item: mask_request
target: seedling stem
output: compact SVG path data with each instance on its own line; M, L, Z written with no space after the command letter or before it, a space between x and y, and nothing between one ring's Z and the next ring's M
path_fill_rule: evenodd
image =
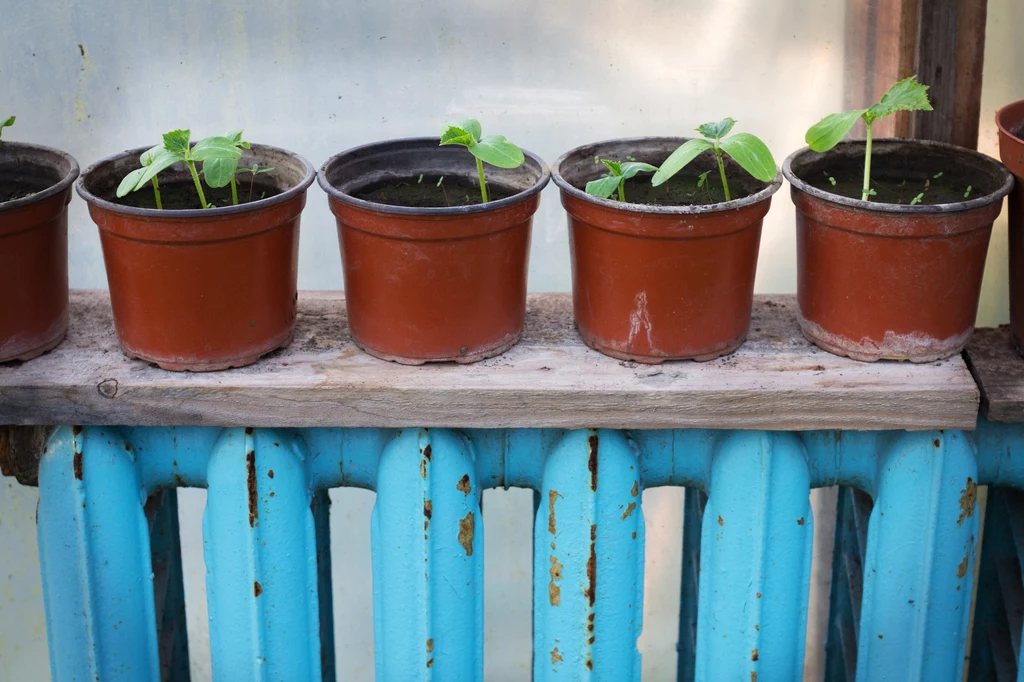
M862 201L868 201L870 194L870 177L872 153L872 134L873 122L868 122L866 126L866 138L865 155L866 153L863 182Z

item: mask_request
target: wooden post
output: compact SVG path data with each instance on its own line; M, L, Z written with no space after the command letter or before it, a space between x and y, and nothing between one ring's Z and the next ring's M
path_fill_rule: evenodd
M943 141L971 148L977 147L982 78L987 0L847 0L846 50L848 67L847 104L850 108L865 107L877 101L893 82L916 73L920 81L930 86L929 94L934 112L903 112L875 124L875 134Z

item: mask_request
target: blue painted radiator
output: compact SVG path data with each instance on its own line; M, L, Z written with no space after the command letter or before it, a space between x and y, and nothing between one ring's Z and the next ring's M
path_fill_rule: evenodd
M684 546L678 678L682 680L764 682L800 680L803 670L813 527L809 493L812 487L843 485L838 516L827 668L829 680L961 680L967 647L979 526L978 483L1024 488L1024 429L981 423L977 437L956 431L899 432L619 431L613 430L269 429L60 427L50 438L40 464L39 540L53 677L62 680L187 680L174 488L185 485L209 489L203 525L212 665L215 680L317 680L334 678L327 489L346 486L376 490L372 535L376 678L380 680L479 680L483 673L483 489L523 486L536 491L533 575L533 680L640 680L641 662L636 643L643 624L644 490L659 486L687 486ZM1005 508L1024 509L1013 492L995 492L988 525L995 540L985 545L970 679L1015 679L1021 620L1019 543L1024 526Z

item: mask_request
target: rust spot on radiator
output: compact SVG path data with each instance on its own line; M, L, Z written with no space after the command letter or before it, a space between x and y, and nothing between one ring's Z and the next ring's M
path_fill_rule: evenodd
M258 506L256 476L255 457L255 451L249 450L246 456L247 480L248 501L249 523L250 527L254 527L258 514Z
M757 682L757 672L755 671L751 671L751 682Z
M83 480L83 456L82 452L75 450L73 458L73 470L75 479L79 480Z
M588 438L589 449L588 469L591 475L591 482L590 486L593 491L597 491L598 477L598 448L599 440L597 435L593 434Z
M555 490L549 490L549 512L548 529L550 534L555 535L556 533L556 526L555 503L559 493Z
M467 556L472 556L473 552L473 543L475 528L475 517L472 511L459 521L459 530L458 539L465 551Z
M427 474L426 473L426 461L421 459L420 464L420 474L423 479L426 479Z
M958 566L957 573L957 578L963 578L966 574L968 565L969 557L969 553L965 553L965 555L963 559Z
M254 433L254 429L251 427L246 427L245 430L245 434L247 435L251 435Z
M752 649L751 661L758 661L759 657L759 652L757 648Z
M76 436L76 437L82 433L83 427L80 425L75 425L72 427L73 435Z
M965 487L962 491L961 496L959 501L961 512L958 519L957 524L962 525L966 518L973 516L977 495L977 486L971 477L968 477Z
M269 471L268 469L268 477L272 479L274 478L274 472L271 468Z
M632 513L636 507L636 503L630 502L626 509L626 511L621 515L621 519L624 520L628 518Z
M933 442L934 447L939 448L941 444L939 439L935 439Z
M559 563L554 556L550 556L551 567L550 568L549 597L549 602L551 606L560 606L560 588L555 581L562 579L563 564Z
M423 504L424 526L424 530L428 529L430 521L432 518L432 500L428 499L425 499Z
M632 531L632 539L634 539L634 541L637 537L637 534L635 530L633 533Z
M262 595L263 589L261 585L258 581L254 581L254 597L258 598Z
M423 456L427 462L431 461L432 455L432 446L429 444L424 447L422 452Z
M466 495L470 495L471 489L470 479L468 474L464 474L462 478L459 481L456 487Z
M719 526L723 526L724 525L724 521L721 515L718 515L717 520L717 522Z
M596 546L596 524L592 524L590 532L590 555L588 560L586 569L588 580L588 587L585 593L588 599L590 607L593 608L595 601L596 593L597 571Z
M801 526L805 525L805 521L804 517L802 517L797 520L797 525Z
M556 645L551 652L551 661L552 665L563 662L564 658L559 651L559 649Z
M637 497L638 495L639 490L638 485L638 481L634 481L633 488L632 486L631 494L633 497Z
M587 660L586 661L586 666L589 670L593 670L593 659L588 656Z
M760 599L762 597L762 593L758 592L756 594L756 598Z
M426 666L427 668L431 668L435 659L431 658L427 660Z
M434 642L433 638L428 638L426 641L426 650L428 654L433 652L434 646Z

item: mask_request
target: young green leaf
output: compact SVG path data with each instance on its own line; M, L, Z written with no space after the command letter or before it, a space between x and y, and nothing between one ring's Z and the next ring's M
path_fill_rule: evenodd
M857 121L868 110L852 110L828 115L808 130L805 136L805 141L814 152L825 152L832 148L841 141Z
M721 149L736 161L740 166L754 177L763 182L771 182L776 176L776 165L770 150L760 139L750 133L738 133L720 142Z
M652 172L658 169L654 166L646 163L633 161L619 162L612 160L605 159L595 156L595 160L603 164L610 171L600 178L587 183L584 190L590 195L607 198L617 191L619 201L626 202L624 185L626 180L630 179L640 172ZM627 156L627 160L634 157Z
M2 137L2 132L4 128L8 127L13 126L16 120L16 116L12 115L5 120L0 122L0 137Z
M441 136L440 141L441 146L454 144L463 146L470 147L476 144L476 140L470 132L457 126L450 126L445 129Z
M703 152L714 148L713 144L704 139L694 138L684 143L671 154L656 172L652 179L652 186L658 186L662 185Z
M731 130L737 121L729 116L716 123L714 122L705 123L699 126L696 130L705 137L715 140L719 139L727 135Z
M482 136L482 127L478 120L470 118L462 118L452 120L446 123L446 128L454 127L462 130L470 134L474 141L479 141Z
M238 160L229 158L211 158L203 161L203 176L209 186L213 188L225 187L230 183L236 172Z
M918 82L915 75L895 83L882 97L880 101L869 108L867 112L866 120L873 121L892 114L898 111L916 111L920 110L929 111L934 110L928 99L927 92L929 87Z
M586 193L595 196L602 198L607 198L617 191L622 177L615 175L608 175L588 182L585 188Z
M620 173L623 179L629 179L641 172L656 172L658 168L650 164L641 162L629 161L620 164Z
M215 136L202 139L192 147L190 156L193 160L200 161L205 161L213 159L233 159L237 161L242 155L242 152L229 137Z
M517 168L526 160L522 151L515 145L510 142L502 135L489 135L470 147L469 151L479 159L491 165L502 168Z
M184 155L188 154L190 143L190 130L178 130L172 131L163 135L163 145L166 150L173 153Z
M145 166L137 169L129 173L123 178L116 191L116 197L121 198L136 190L140 180L147 170Z
M163 148L155 147L142 155L142 159L148 159L149 163L142 161L143 167L135 186L131 191L136 191L144 187L155 177L161 172L175 163L183 160L183 156L170 152ZM124 196L119 193L118 196Z

